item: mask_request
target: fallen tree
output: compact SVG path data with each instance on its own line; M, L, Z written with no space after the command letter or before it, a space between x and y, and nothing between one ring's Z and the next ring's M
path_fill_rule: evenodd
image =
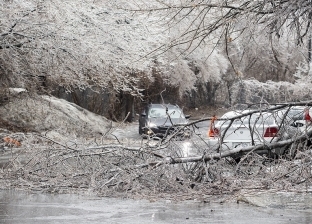
M93 132L87 135L83 132L75 136L75 130L91 130L84 127L85 123L78 123L80 119L72 121L72 116L81 117L80 113L87 114L96 123L100 123L98 116L94 117L77 107L71 105L63 106L58 105L58 116L50 116L48 124L56 124L53 119L57 119L58 124L65 124L64 120L69 120L64 127L59 126L55 129L42 131L42 126L30 131L20 131L0 129L0 187L46 192L62 193L75 192L87 192L103 196L116 196L153 199L166 198L177 200L193 199L206 200L216 195L225 195L235 199L243 191L257 191L261 190L310 192L311 174L311 151L307 143L312 133L309 131L293 138L270 143L220 152L210 148L206 137L198 133L196 126L201 122L212 119L209 117L194 121L179 128L188 128L192 133L191 137L183 140L175 138L176 133L172 133L163 139L154 140L152 137L144 139L128 139L119 137L115 134L116 124L108 122L101 133ZM291 146L296 146L297 153L295 158L281 156L275 159L255 153L260 150L267 149L273 150L278 147ZM298 105L312 105L312 101L304 102L283 104L274 106L269 105L252 110L247 115L261 111L272 111L284 109ZM35 109L31 115L34 120L26 119L37 124L46 119L45 113L37 113ZM55 114L54 98L50 98L49 112ZM25 120L26 113L17 114L12 110L11 116L23 120L21 114ZM238 164L232 157L239 152L244 155ZM124 130L128 124L121 123L116 126ZM190 149L195 152L195 156L184 152ZM65 137L55 134L60 129ZM240 119L240 115L228 120ZM30 107L35 104L29 103ZM91 122L89 127L95 123Z
M101 196L117 196L137 198L148 198L152 199L167 198L177 200L194 199L207 200L216 195L226 195L231 198L235 198L242 190L246 191L271 190L279 191L283 190L301 192L309 191L311 176L311 151L307 149L299 151L296 160L292 160L281 157L277 161L255 153L259 149L280 147L299 141L305 140L308 135L303 135L296 138L269 144L238 149L223 153L211 152L209 148L205 147L205 142L193 135L193 146L201 150L202 155L186 157L182 156L181 141L172 140L168 142L157 141L153 145L151 140L145 140L136 146L137 142L132 142L128 144L112 140L109 144L98 144L95 140L83 141L76 141L64 143L58 142L44 136L35 134L15 134L14 138L21 138L23 146L3 149L8 154L13 153L8 162L3 164L0 173L0 180L1 188L16 188L44 192L62 193L75 192L91 192ZM238 165L230 156L240 152L246 153L244 159Z

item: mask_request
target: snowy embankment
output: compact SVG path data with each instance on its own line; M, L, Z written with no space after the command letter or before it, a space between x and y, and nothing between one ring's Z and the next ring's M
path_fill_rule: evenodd
M31 96L26 92L20 91L20 89L11 89L11 96L8 103L0 107L0 115L2 120L11 126L32 132L36 132L55 139L63 140L64 138L81 137L98 137L102 136L109 131L109 130L113 125L113 123L104 117L97 115L74 104L58 98L44 95L40 96L40 95Z

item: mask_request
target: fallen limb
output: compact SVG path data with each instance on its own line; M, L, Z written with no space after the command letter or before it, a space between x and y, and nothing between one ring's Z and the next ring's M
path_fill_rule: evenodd
M293 139L289 139L277 142L260 145L252 146L241 148L234 149L224 152L217 153L211 154L207 154L203 156L187 157L166 157L163 163L172 164L183 163L196 162L213 160L213 159L217 160L223 158L232 156L238 153L246 153L251 151L255 151L256 152L260 150L270 150L287 146L295 142L307 139L307 137L311 135L312 134L312 130L309 131L305 133L304 133L296 138ZM160 163L159 161L158 164Z

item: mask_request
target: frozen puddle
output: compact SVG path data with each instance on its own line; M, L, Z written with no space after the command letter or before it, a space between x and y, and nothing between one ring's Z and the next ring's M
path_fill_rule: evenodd
M192 201L174 203L169 201L153 202L142 200L127 200L108 198L98 198L67 194L63 195L41 194L31 194L23 192L5 190L0 192L1 203L0 204L0 223L20 224L41 223L64 223L68 224L87 223L175 223L222 223L226 224L231 223L251 223L255 224L260 223L272 224L281 223L312 223L312 213L308 211L299 211L295 209L263 208L243 203L204 203Z

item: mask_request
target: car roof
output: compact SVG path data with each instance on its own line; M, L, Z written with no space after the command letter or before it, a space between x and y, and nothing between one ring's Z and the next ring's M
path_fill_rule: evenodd
M302 111L306 108L308 107L304 106L292 106L291 105L290 110L302 110ZM284 108L284 110L288 110L288 108Z
M176 105L168 104L150 104L147 106L155 108L167 108L165 107L172 108L180 108Z
M241 115L248 113L254 110L233 110L235 111L231 111L227 112L220 117L223 118L230 118Z
M293 106L289 108L283 108L282 110L278 110L278 113L283 113L287 112L287 111L291 113L292 112L300 113L301 112L303 113L305 108L308 108L305 106ZM311 112L311 109L310 110Z
M291 109L304 109L308 106L292 106Z
M222 119L218 121L220 121L226 119L230 119L234 117L247 114L251 112L253 112L251 117L260 116L264 118L272 117L273 115L273 113L269 111L261 112L253 110L234 110L236 111L231 111L227 112L223 115L220 118Z

